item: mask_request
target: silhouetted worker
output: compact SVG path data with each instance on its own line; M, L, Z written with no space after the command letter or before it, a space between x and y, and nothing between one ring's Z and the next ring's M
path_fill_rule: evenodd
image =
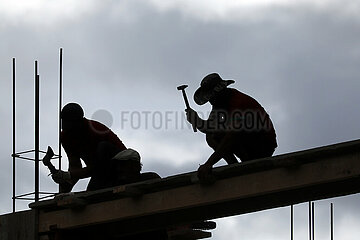
M227 88L227 86L235 82L234 80L223 80L217 73L213 73L206 76L202 81L199 87L194 94L194 100L198 105L202 105L208 102L212 105L212 110L207 121L203 120L198 116L197 112L192 109L187 110L187 118L190 123L195 125L197 129L206 134L206 140L209 146L214 149L214 152L204 164L199 167L198 172L199 179L207 180L211 175L212 166L223 158L228 164L237 163L236 155L242 161L247 161L260 158L272 156L277 146L276 136L274 128L269 116L262 106L253 98L233 88Z
M120 139L106 126L96 121L84 118L84 112L81 106L76 103L69 103L63 107L61 114L62 126L61 139L61 143L67 155L69 163L69 171L59 171L52 175L53 180L60 185L60 192L69 192L79 179L91 177L86 190L93 190L150 179L151 178L160 177L155 173L150 173L140 174L141 168L140 156L138 152L132 149L127 149ZM81 158L86 166L82 167Z

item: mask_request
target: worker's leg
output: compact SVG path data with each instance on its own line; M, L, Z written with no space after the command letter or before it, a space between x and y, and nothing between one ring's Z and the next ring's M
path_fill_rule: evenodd
M99 189L113 186L116 179L115 163L111 160L117 153L122 150L110 142L104 141L98 144L96 150L95 171L88 185L87 190L95 190Z
M98 145L96 151L97 155L97 159L103 162L104 161L110 161L115 155L121 151L121 149L115 145L109 142L105 141L98 143Z
M236 156L242 161L240 162L245 162L251 159L251 157L249 153L249 150L247 146L248 145L246 137L247 136L240 132L238 132L234 140L232 148L235 156Z
M207 134L206 135L206 139L207 143L212 149L216 150L217 147L221 141L224 136L224 134L222 133L209 133ZM229 164L238 163L238 161L234 155L235 154L231 153L223 157L224 160Z
M268 138L263 132L247 132L240 135L238 141L241 142L238 149L235 153L242 161L246 161L256 159L267 157L271 157L274 152L276 147L277 146L273 144L273 140Z

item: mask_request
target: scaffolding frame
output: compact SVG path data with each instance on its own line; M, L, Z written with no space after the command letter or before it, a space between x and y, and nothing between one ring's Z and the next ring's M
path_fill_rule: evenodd
M34 75L35 82L35 86L34 101L35 105L34 128L34 149L18 152L16 152L16 60L14 57L12 60L12 79L13 87L12 91L13 95L12 118L12 165L12 188L13 192L12 197L12 208L13 212L16 212L16 200L33 200L36 202L40 200L48 198L53 196L57 193L50 192L46 192L40 191L40 176L39 172L40 164L40 153L45 154L45 151L40 150L40 80L40 76L38 72L38 61L35 61ZM16 161L17 159L34 162L34 178L35 176L34 190L33 192L16 195ZM52 159L58 159L59 169L61 169L61 143L60 139L61 129L61 125L60 114L62 106L62 55L63 51L60 47L60 70L59 83L60 81L59 90L59 121L58 138L59 154L55 154ZM32 157L27 157L23 154L30 154L32 153L35 155Z

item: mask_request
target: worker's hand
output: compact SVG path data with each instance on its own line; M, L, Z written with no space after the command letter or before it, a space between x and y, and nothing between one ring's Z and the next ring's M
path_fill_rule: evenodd
M187 121L191 124L196 126L198 119L199 118L197 112L191 108L187 108L189 109L185 109L187 117Z
M52 174L52 178L54 181L55 182L62 185L67 183L71 183L71 177L70 172L66 171L58 170L56 173Z
M212 165L207 163L204 164L199 166L201 167L198 168L197 174L200 182L206 184L210 184L216 181L213 175L212 174Z

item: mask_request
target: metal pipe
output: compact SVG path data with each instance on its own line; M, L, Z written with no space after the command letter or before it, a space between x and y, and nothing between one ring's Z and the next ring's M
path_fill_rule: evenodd
M16 94L15 86L16 87L15 83L16 81L16 61L14 57L12 62L13 68L12 67L13 80L13 114L12 118L13 122L12 131L13 138L12 145L13 151L12 158L13 172L12 170L13 180L13 187L12 185L13 191L13 195L12 199L13 207L13 212L15 212L16 208L15 202L16 198L15 199L16 193L16 180L15 176L16 172L15 164L16 156L16 146L15 148L16 140L16 133L15 129L16 125Z
M38 67L38 63L39 62L35 61L35 202L39 200L39 113L40 115L39 108L39 82Z

